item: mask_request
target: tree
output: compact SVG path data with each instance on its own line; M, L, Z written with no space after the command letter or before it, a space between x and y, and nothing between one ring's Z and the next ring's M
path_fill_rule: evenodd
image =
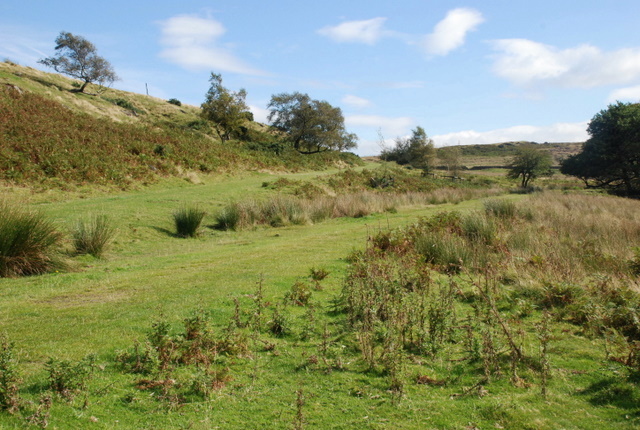
M429 139L425 131L422 127L418 126L415 130L412 130L412 136L403 138L399 137L395 139L395 148L383 149L381 156L382 160L393 161L401 165L409 165L413 167L422 169L426 172L431 170L436 153L433 141Z
M521 178L521 187L526 188L533 179L542 176L548 176L552 175L552 157L550 153L542 150L532 145L529 145L519 148L509 166L509 170L507 177L514 179Z
M206 95L205 101L201 106L201 114L203 118L212 122L216 131L222 142L229 140L233 134L238 131L251 115L248 107L245 101L247 92L243 88L237 92L228 91L222 84L222 78L220 74L211 73L210 81L211 85Z
M325 101L313 100L306 94L296 92L290 94L284 93L273 95L268 106L270 110L268 119L272 126L281 131L287 133L292 142L295 149L302 153L315 153L328 150L343 151L357 147L357 136L346 131L344 124L344 118L340 108L334 107Z
M67 32L61 32L55 41L56 45L55 50L58 53L54 56L39 60L39 63L52 68L57 72L65 74L72 77L83 81L82 85L78 91L83 93L88 84L95 83L101 86L108 86L118 79L110 63L102 57L97 55L96 47L90 42L81 36L77 36Z
M590 137L583 145L581 152L565 159L561 165L561 173L577 177L584 181L587 187L607 189L614 193L630 196L640 196L640 103L624 103L618 102L601 111L592 118L587 129Z
M447 147L442 147L437 150L437 156L440 161L447 167L447 171L454 175L458 175L460 168L460 160L462 153L461 149L457 146L451 146Z

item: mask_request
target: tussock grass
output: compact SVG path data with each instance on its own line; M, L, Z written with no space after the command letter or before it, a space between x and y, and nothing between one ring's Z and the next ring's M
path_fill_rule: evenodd
M77 254L89 254L100 259L106 250L109 243L113 238L115 231L106 215L93 215L90 220L79 220L72 234L73 238L73 246Z
M0 202L0 277L9 277L41 274L65 267L58 253L62 237L53 224L41 213L29 211Z
M199 228L205 215L205 212L196 206L184 206L173 213L173 218L176 231L178 236L186 238L188 237L193 238L197 236Z

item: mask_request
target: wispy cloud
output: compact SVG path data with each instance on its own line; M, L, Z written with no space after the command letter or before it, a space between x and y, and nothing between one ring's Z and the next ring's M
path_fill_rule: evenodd
M335 26L328 26L318 30L319 34L328 37L336 42L347 42L362 43L372 45L385 35L385 31L383 26L387 18L381 17L370 19L369 20L347 21Z
M476 144L480 144L499 143L513 141L557 142L580 142L588 139L587 128L587 121L576 123L558 123L548 126L537 126L523 125L481 132L473 130L460 131L441 135L437 135L432 137L437 146L447 146L459 144L467 145Z
M410 128L415 124L415 120L409 117L387 117L376 115L349 115L345 117L345 124L349 127L368 127L382 131L383 135L388 136L398 136L406 134Z
M50 55L53 53L55 34L46 34L40 33L32 28L28 28L19 26L3 26L0 30L0 60L8 59L27 66L37 66L37 61ZM47 53L44 52L51 51Z
M345 104L353 108L360 109L366 108L372 106L372 102L370 100L353 95L350 94L343 97L341 101Z
M495 58L493 69L495 74L508 80L517 85L530 87L543 84L565 87L591 88L601 86L627 84L640 80L640 48L628 48L609 52L605 52L596 47L587 44L567 49L563 49L529 40L523 39L504 39L493 42L493 47L498 53Z
M430 55L446 55L464 44L467 33L476 29L478 25L485 21L480 12L474 9L464 8L458 8L449 11L443 20L436 25L433 32L425 37L423 44L426 53Z
M226 30L222 24L213 18L204 18L193 15L179 15L160 22L162 36L160 41L163 49L159 56L169 61L191 70L210 70L231 72L252 75L264 75L265 73L250 66L238 58L228 49L222 46L219 40Z

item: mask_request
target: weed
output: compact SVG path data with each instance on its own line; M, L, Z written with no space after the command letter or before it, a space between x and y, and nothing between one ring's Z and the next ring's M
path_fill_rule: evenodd
M79 220L73 232L73 246L77 254L90 254L97 258L102 257L114 235L115 231L106 215L94 215L90 221Z
M133 351L123 351L117 354L115 360L123 371L128 373L145 374L150 374L156 371L159 364L157 354L152 345L148 341L141 345L137 340L134 343Z
M92 374L95 368L95 356L90 355L75 363L67 360L60 360L51 358L47 361L46 366L49 376L49 388L63 398L69 401L72 400L75 395L86 391L88 381Z
M289 334L291 330L291 322L289 316L282 307L276 306L273 311L272 316L268 323L268 327L270 332L274 335L278 337L283 337Z
M322 268L311 268L310 271L310 276L312 280L317 281L321 281L325 279L330 273L326 269Z
M299 306L305 306L309 304L312 294L311 288L304 282L300 281L296 281L292 286L289 292L286 293L285 298L285 302Z
M62 237L57 231L53 224L40 213L24 211L0 202L0 277L9 277L41 274L65 267L56 248L60 245Z
M25 418L27 423L30 425L33 425L43 429L48 427L49 422L50 410L52 406L52 400L51 395L47 393L41 396L36 410L32 415Z
M17 413L20 402L18 392L18 386L21 381L19 374L17 362L14 356L14 344L7 339L6 336L0 336L0 409L4 410L11 414Z
M194 206L185 206L173 213L173 216L176 230L179 237L190 237L192 238L197 236L200 225L205 215L205 212Z
M296 413L295 418L293 424L293 428L296 430L303 430L305 426L305 419L303 410L305 405L305 398L303 389L299 388L296 392Z

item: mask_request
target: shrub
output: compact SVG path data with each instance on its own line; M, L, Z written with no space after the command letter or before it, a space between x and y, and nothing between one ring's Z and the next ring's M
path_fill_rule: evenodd
M53 224L40 213L22 211L5 204L0 203L0 277L8 277L40 274L64 267L56 248L60 244L61 236L56 230Z
M178 106L180 106L182 105L181 101L175 98L172 98L168 100L168 103L171 104Z
M79 220L73 233L73 243L76 254L90 254L97 258L102 257L109 243L113 237L115 231L108 219L105 215L94 215L90 221Z
M186 207L186 206L176 211L173 216L177 233L177 235L181 237L196 237L197 235L198 229L206 213L197 207Z

